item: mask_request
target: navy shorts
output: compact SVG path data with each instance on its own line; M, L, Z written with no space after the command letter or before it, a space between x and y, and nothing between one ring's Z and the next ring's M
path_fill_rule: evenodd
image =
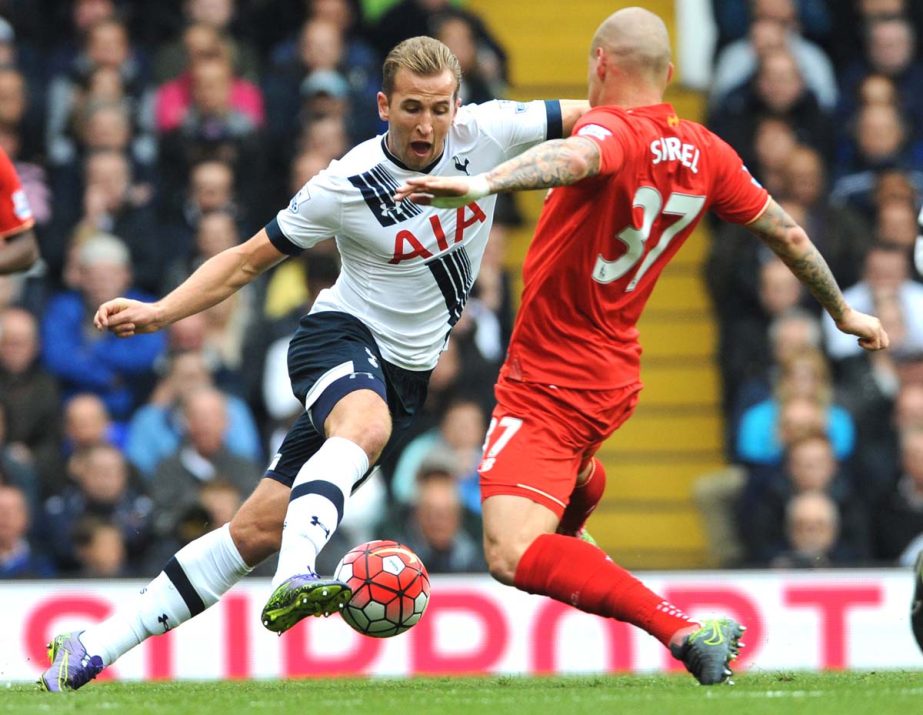
M351 392L362 389L370 389L376 392L387 402L392 421L392 434L379 459L384 461L399 447L425 400L431 370L413 371L400 368L384 360L371 333L365 325L355 317L341 312L325 311L304 316L290 343L288 355L288 367L294 394L307 407L291 427L264 475L290 487L304 463L319 450L325 439L323 428L325 420L337 402ZM354 490L364 482L364 478L354 486Z

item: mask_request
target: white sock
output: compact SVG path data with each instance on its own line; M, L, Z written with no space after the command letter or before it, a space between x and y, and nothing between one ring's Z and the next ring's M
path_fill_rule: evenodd
M302 467L295 479L285 519L277 569L272 584L274 588L292 575L313 572L317 555L327 543L339 524L353 485L368 471L368 458L364 450L355 443L342 437L332 437L327 439L319 450Z
M225 525L198 538L181 549L131 604L115 613L107 619L86 629L80 638L89 655L100 655L107 667L129 650L153 635L158 635L172 629L216 603L231 587L251 570L240 554L230 535L229 524Z

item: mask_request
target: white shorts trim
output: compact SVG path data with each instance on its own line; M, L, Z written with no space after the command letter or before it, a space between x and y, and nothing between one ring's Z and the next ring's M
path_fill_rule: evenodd
M355 372L354 363L350 360L334 367L326 372L319 378L308 392L306 396L304 405L306 411L310 410L311 406L332 383Z
M568 507L565 503L551 495L541 490L526 484L518 483L514 486L537 493L554 502L558 504L563 508Z

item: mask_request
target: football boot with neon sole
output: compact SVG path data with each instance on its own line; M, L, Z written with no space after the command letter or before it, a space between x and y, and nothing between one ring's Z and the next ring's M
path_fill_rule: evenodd
M306 616L328 616L343 609L353 595L351 589L341 581L333 579L321 579L314 573L296 575L288 578L277 587L271 595L262 611L261 621L268 630L281 634L289 629Z
M104 666L101 656L90 656L79 639L82 631L58 635L48 645L48 654L51 665L39 678L38 684L43 690L51 692L60 692L77 690L94 678L103 670Z
M730 678L733 674L729 666L731 661L737 657L739 650L744 644L739 641L746 628L732 619L725 618L703 622L700 628L686 636L680 644L670 644L670 650L673 656L684 663L687 670L703 685L711 685L724 683L733 684Z

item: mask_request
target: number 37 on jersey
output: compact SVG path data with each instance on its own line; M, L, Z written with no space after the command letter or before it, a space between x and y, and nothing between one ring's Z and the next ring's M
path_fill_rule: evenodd
M625 288L626 292L633 292L645 274L669 246L674 237L695 221L705 206L706 196L671 192L665 203L660 192L653 187L642 186L637 189L632 201L632 207L641 209L643 215L641 227L628 226L617 232L616 237L625 247L625 253L615 260L609 260L602 255L597 257L592 275L593 280L602 284L611 283L634 271L634 275ZM656 220L663 216L677 217L675 221L656 235L655 224L661 224Z

